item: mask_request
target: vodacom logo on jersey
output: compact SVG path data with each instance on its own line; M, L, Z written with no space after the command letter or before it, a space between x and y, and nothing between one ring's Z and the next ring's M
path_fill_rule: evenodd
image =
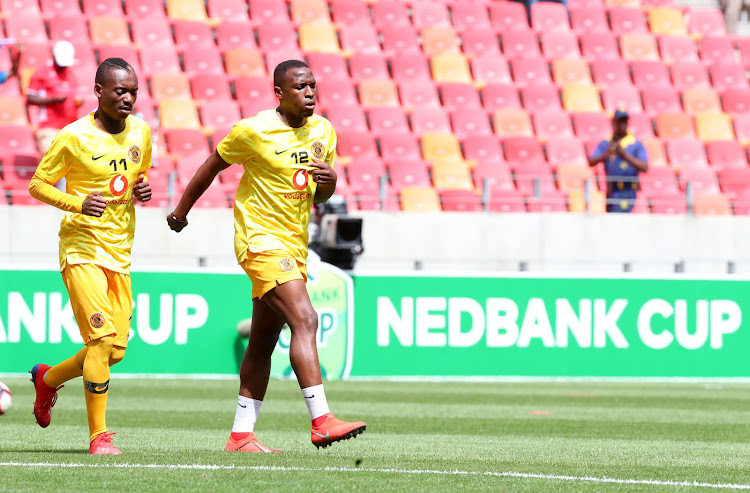
M292 182L295 189L300 191L306 189L308 182L308 173L306 169L301 169L294 173Z
M111 179L109 187L110 191L114 196L118 197L126 193L129 184L127 179L123 174L118 174Z

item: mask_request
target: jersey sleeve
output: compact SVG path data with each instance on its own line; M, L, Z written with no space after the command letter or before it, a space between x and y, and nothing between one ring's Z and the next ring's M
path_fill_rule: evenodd
M252 129L247 125L240 122L233 126L231 132L218 144L217 151L220 157L229 164L241 164L251 158L256 154L256 150L252 140Z
M144 132L143 149L141 165L139 173L146 173L148 169L150 169L152 165L152 139L150 127L146 124L144 124Z
M644 145L639 141L637 141L635 147L634 157L647 163L648 163L648 157L647 152Z
M334 166L334 161L336 152L337 142L337 136L335 130L332 125L329 124L329 128L330 130L328 139L328 143L327 147L328 151L325 158L325 162L332 167Z
M593 157L598 157L604 154L607 150L609 146L609 142L605 140L602 140L597 146L594 151L592 155L590 157L595 158Z
M72 140L76 138L75 135L70 133L64 129L57 133L50 147L43 157L36 171L36 175L46 182L53 184L62 178L67 174L75 159L75 155L73 150L76 146Z

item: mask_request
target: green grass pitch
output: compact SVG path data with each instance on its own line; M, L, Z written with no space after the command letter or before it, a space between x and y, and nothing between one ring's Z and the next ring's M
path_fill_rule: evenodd
M363 419L368 425L365 435L318 450L311 443L307 412L295 381L272 381L255 431L264 444L285 450L282 454L246 454L222 452L235 415L237 382L225 380L115 379L109 388L108 423L124 455L117 457L89 457L86 420L81 380L69 382L61 392L49 429L38 428L32 415L33 389L28 379L3 377L13 392L13 409L0 418L0 492L105 491L353 491L637 491L718 491L750 489L750 385L721 383L528 382L518 383L415 382L330 382L325 385L332 409L341 419Z

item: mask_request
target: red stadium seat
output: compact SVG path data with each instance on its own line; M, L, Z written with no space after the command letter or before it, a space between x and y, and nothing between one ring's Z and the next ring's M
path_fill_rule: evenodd
M716 92L711 87L687 87L682 93L683 106L686 113L713 112L721 112L720 100Z
M477 164L473 169L474 183L476 190L481 191L487 186L491 196L498 192L510 190L515 190L515 186L510 169L507 165L503 163L482 162Z
M541 53L538 40L536 34L531 31L509 31L502 34L502 44L504 56L509 59L524 58L537 58L541 57Z
M472 74L475 81L482 84L510 84L512 81L509 66L505 59L501 57L491 56L480 56L473 59L471 63L472 69Z
M735 41L735 43L739 52L741 62L747 66L750 66L750 38L746 37L738 37Z
M426 57L422 54L413 53L404 55L394 56L391 60L391 68L394 80L398 82L413 80L432 80L431 74Z
M560 165L579 165L584 167L588 166L587 157L583 146L580 141L569 136L553 136L548 139L545 147L546 149L547 159L551 166L556 167Z
M347 105L350 104L359 104L354 88L351 82L348 78L340 78L342 79L329 80L317 87L319 101L322 105L337 104Z
M730 89L746 89L749 87L744 66L739 63L722 62L714 65L710 68L710 73L712 85L715 90L721 92Z
M106 16L121 17L125 15L122 9L122 4L120 0L83 0L82 2L84 14L89 17L92 16Z
M671 195L678 194L679 190L674 171L666 167L654 167L650 166L648 172L639 174L639 183L642 191L648 197L663 195Z
M89 36L85 18L80 15L74 16L67 15L63 16L54 16L49 20L50 38L56 41L61 40L69 41L74 44L79 41L84 41L89 44Z
M216 41L220 51L224 52L228 49L235 48L256 49L257 45L255 39L251 24L248 23L244 22L223 22L216 27Z
M452 133L449 119L443 108L439 107L421 107L417 106L413 110L410 117L412 130L414 134L419 135L426 133L432 133L436 132L443 133Z
M467 190L444 190L439 192L440 199L443 211L454 212L475 212L483 210L483 206L479 197L475 191Z
M236 97L240 102L260 100L268 104L269 107L274 106L277 102L276 98L273 92L272 84L265 77L238 77L235 81L235 87Z
M42 13L46 20L50 20L58 16L67 16L72 15L77 16L81 16L82 13L79 4L79 0L41 0L40 4Z
M534 137L528 136L516 136L502 139L506 161L513 166L516 165L522 165L528 162L540 162L544 161L544 156L542 147L538 140Z
M477 30L491 30L492 27L486 6L479 3L465 2L455 2L451 8L453 27L459 32L465 34Z
M663 36L659 38L659 46L662 60L667 64L671 64L675 62L693 62L698 60L695 44L692 38L685 36Z
M377 157L377 150L374 139L368 132L355 132L343 131L338 133L338 140L337 151L340 156L345 156L354 158L369 157Z
M349 58L349 62L352 78L355 83L358 83L364 79L390 79L388 72L387 63L382 54L364 54L358 53L353 55Z
M36 205L42 203L35 200L31 200L28 194L28 185L40 161L40 156L35 150L33 153L25 154L14 154L3 157L4 169L3 174L5 182L9 190L23 190L26 194L14 193L11 194L11 200L14 205L19 203L18 201L23 200L22 204L27 205Z
M720 10L712 8L702 7L692 7L688 12L687 21L689 32L694 35L723 37L727 35L726 27L723 16Z
M5 29L8 37L23 40L24 43L48 43L47 35L41 14L35 15L24 12L9 16L5 18ZM29 6L34 5L38 12L38 6L35 2L31 3L25 2Z
M720 193L720 191L715 171L708 168L685 168L680 171L679 175L680 189L684 191L687 189L687 184L690 183L692 187L692 191L695 196L699 194L711 194Z
M621 60L613 60L605 59L603 60L595 60L591 63L591 67L593 75L593 82L599 85L624 85L631 84L629 68L625 62Z
M622 58L628 61L647 60L659 60L659 54L655 38L650 33L634 32L627 32L620 35L620 47L622 54Z
M381 28L382 44L383 51L389 56L399 56L403 54L413 54L422 53L418 40L416 31L412 27L404 25L389 25Z
M737 89L733 88L731 89L726 89L721 95L722 109L728 113L744 113L750 111L750 89L746 88L741 88Z
M682 112L682 108L680 104L678 93L670 87L654 87L642 91L643 104L646 112L654 115L667 112L674 113L678 113Z
M505 33L511 31L523 31L529 29L526 11L522 4L515 2L492 2L489 6L491 24L497 33Z
M656 116L656 127L659 137L663 139L688 138L695 138L696 136L692 118L688 115L681 113L662 113Z
M399 89L401 104L407 111L413 108L429 106L439 107L440 103L436 87L433 82L429 81L414 80L412 81L406 81L399 84Z
M132 20L137 19L140 23L140 21L148 18L157 17L161 18L166 17L166 13L163 1L161 0L125 0L125 10L128 17Z
M661 61L635 61L630 64L632 72L634 84L642 90L657 87L671 87L671 83L666 66Z
M206 22L183 20L174 20L172 23L175 35L175 43L180 51L190 51L195 48L203 48L207 47L215 49L213 34L211 27Z
M194 46L183 53L183 57L185 68L185 73L189 76L200 74L214 74L223 75L225 72L222 64L220 55L216 47L211 46Z
M616 35L627 33L650 33L644 15L641 9L622 7L611 7L609 10L609 18L612 32Z
M643 108L641 102L641 97L638 89L631 85L611 85L604 89L602 96L605 110L612 113L619 109L625 109L630 113L643 113Z
M480 164L497 165L504 164L505 162L501 146L497 137L490 135L480 135L472 134L464 137L462 141L463 155L466 160L474 161Z
M491 194L488 206L488 210L492 212L503 213L521 213L526 212L526 207L524 198L517 190L504 190Z
M748 164L747 156L745 151L739 143L735 141L714 141L706 143L706 151L709 162L714 169L741 168L747 168Z
M133 23L132 29L134 44L142 49L165 45L171 48L174 44L172 37L170 25L165 17L152 16L154 17L148 17Z
M383 134L379 139L382 158L387 162L395 160L421 160L421 154L417 138L410 134L399 133L401 134Z
M543 141L550 138L559 137L563 137L572 138L574 134L568 113L558 110L547 110L534 113L533 119L535 131L538 138Z
M201 120L204 127L215 128L221 128L233 125L241 119L241 114L237 102L230 100L214 100L208 102L201 107Z
M37 149L34 141L34 137L30 128L24 125L2 125L0 127L3 137L0 141L0 160L10 155L17 154L33 155L37 153Z
M211 18L220 19L222 23L241 22L249 22L248 8L246 0L207 0L208 14Z
M258 45L262 51L267 52L294 51L298 51L297 35L292 24L269 24L263 23L258 26Z
M676 62L670 67L673 85L676 89L681 90L690 87L700 86L705 87L710 86L709 80L703 64L699 62Z
M613 35L607 32L585 32L580 35L581 49L583 57L590 61L595 60L600 60L621 59L616 40Z
M728 168L718 171L718 177L722 192L729 197L733 199L739 196L745 196L750 198L750 168L744 167L740 167L736 168Z
M704 146L699 140L689 139L675 139L666 141L667 157L672 167L677 169L690 168L704 168L708 167Z
M341 55L332 53L309 53L307 56L307 61L316 78L316 82L320 83L329 79L335 79L346 78L348 73L346 61Z
M372 11L373 23L378 30L388 26L412 26L405 4L400 2L392 2L374 2L372 5Z
M604 113L574 113L572 116L572 121L576 136L582 140L589 140L596 139L600 140L610 135L612 131L611 122Z
M630 114L629 125L629 129L634 135L640 139L654 137L654 125L650 117L645 114L636 114Z
M520 93L524 108L529 112L545 111L550 110L561 110L562 108L557 87L553 85L533 85L522 88Z
M540 197L560 197L561 195L555 186L555 182L551 169L546 163L538 161L530 161L523 163L513 166L514 175L518 191L525 197L533 197L535 194L535 182L537 185ZM564 211L565 203L563 199L563 209Z
M365 54L381 54L381 48L378 38L378 34L371 25L356 24L352 25L345 25L340 32L342 50Z
M658 214L682 215L687 213L687 205L684 194L678 192L678 193L659 194L651 196L650 199L652 213Z
M331 22L329 13L328 4L322 0L289 0L291 17L294 22L299 25L312 23L319 24L327 24Z
M469 136L476 135L492 135L492 130L486 113L480 109L460 109L453 112L451 116L451 120L453 131L457 138L462 139Z
M645 148L648 156L649 170L653 167L664 167L668 166L666 155L662 141L656 138L652 137L645 138L639 137Z
M473 108L481 108L481 102L477 91L474 85L463 83L446 83L439 86L439 92L443 107L449 111L466 110Z
M513 85L504 83L500 84L492 83L488 83L482 90L482 100L484 109L491 114L498 109L521 109L521 104L518 92Z
M607 22L605 10L600 5L593 7L569 7L571 24L573 30L579 35L586 33L594 33L598 32L609 33L609 29Z
M530 58L528 59L517 59L512 62L512 71L514 80L519 87L523 87L529 85L535 85L552 84L552 82L546 60L539 58Z
M567 31L570 29L568 11L566 6L560 3L546 2L536 2L531 4L530 13L532 29L540 33L544 32Z
M192 129L170 129L162 131L167 145L168 152L173 155L184 156L195 154L201 155L205 159L210 152L207 140L204 134L200 130Z
M712 66L718 62L725 63L729 63L736 60L735 51L729 38L725 37L704 37L699 40L699 52L701 61L708 66Z
M746 190L739 194L733 199L733 207L735 215L743 215L745 216L750 215L750 193Z
M353 2L349 0L333 0L330 2L332 13L333 21L345 25L372 25L369 13L366 4L361 2Z
M432 187L428 173L428 167L426 162L417 159L413 160L401 159L403 160L389 160L388 165L392 185L397 194L402 188L414 186L428 187Z
M376 137L385 134L409 133L410 131L406 116L401 107L381 107L369 109L367 113L369 121L371 133Z
M417 1L412 2L411 16L414 26L419 30L429 27L437 27L441 26L450 27L451 25L448 10L445 5L439 2Z
M337 131L360 132L369 132L364 112L359 105L333 105L328 108L326 117L333 124Z
M287 9L287 3L283 0L249 0L249 6L251 19L254 25L259 26L271 24L289 24L291 21Z
M491 56L496 57L501 56L500 51L500 45L496 33L490 28L483 29L479 28L466 31L461 34L461 47L464 54L475 56Z
M152 73L157 72L175 72L179 73L181 71L179 61L175 49L170 46L152 46L147 50L143 50L140 55L143 74L146 78L150 78Z

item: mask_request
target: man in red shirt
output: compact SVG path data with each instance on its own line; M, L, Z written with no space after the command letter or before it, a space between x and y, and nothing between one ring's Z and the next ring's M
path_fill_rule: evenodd
M39 119L39 128L36 134L36 142L38 150L42 154L46 153L58 131L67 125L77 120L77 108L81 100L77 97L78 87L78 82L70 66L74 63L75 53L75 47L68 41L58 41L53 48L53 62L35 72L30 82L27 92L27 104L40 106Z

